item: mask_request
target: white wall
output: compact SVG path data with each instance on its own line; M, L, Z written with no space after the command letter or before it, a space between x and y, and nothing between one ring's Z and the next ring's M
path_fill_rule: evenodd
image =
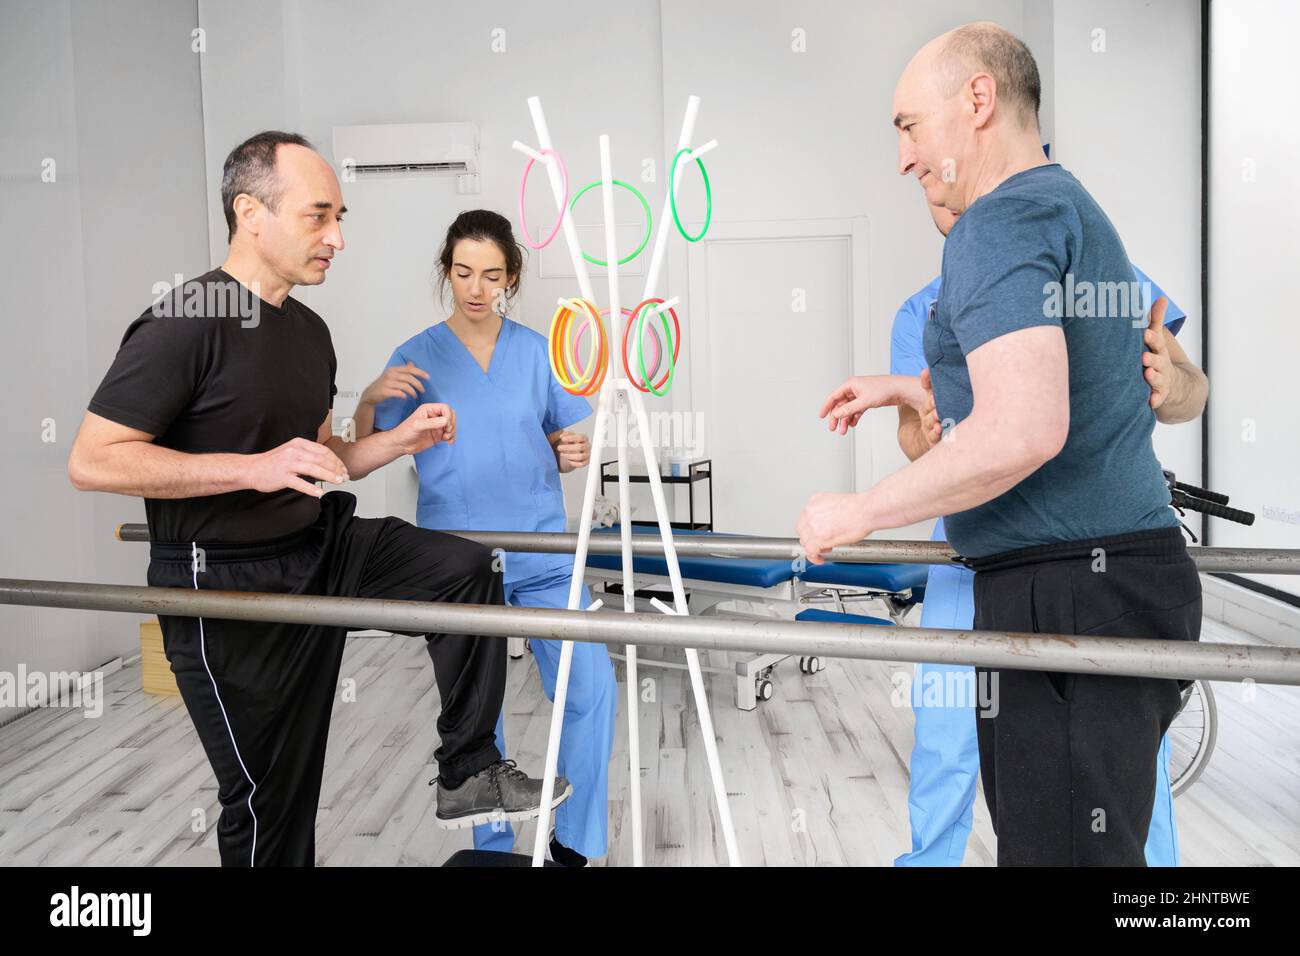
M113 4L54 2L38 4L6 0L0 7L0 87L8 94L0 100L0 210L0 276L5 294L3 372L9 412L0 426L6 452L0 520L5 528L0 574L19 577L143 584L148 549L112 540L116 523L143 520L142 501L75 492L66 476L67 454L91 393L106 370L128 323L152 302L154 283L208 269L204 214L197 56L189 49L196 8L167 0L128 0ZM138 648L138 616L0 607L0 669L86 669ZM42 161L55 160L55 182L41 181ZM45 419L53 420L55 442L41 440Z
M1212 4L1210 67L1210 371L1211 385L1209 468L1213 489L1230 494L1232 504L1258 514L1251 528L1216 519L1211 526L1212 543L1219 546L1300 548L1300 445L1295 426L1297 411L1295 363L1300 353L1300 328L1295 319L1293 280L1300 254L1291 207L1294 173L1300 163L1300 135L1295 122L1300 73L1293 42L1300 29L1300 6L1278 0L1236 0ZM1300 595L1300 576L1253 575L1259 582Z
M94 565L87 558L91 503L76 494L63 474L68 446L76 429L86 373L86 314L80 238L82 213L78 169L70 10L67 3L42 7L7 1L0 10L4 25L0 32L0 90L29 89L29 95L0 97L0 123L7 132L0 142L0 201L6 225L0 233L0 282L4 290L6 347L0 350L0 368L9 398L0 428L6 454L0 516L6 531L0 538L0 574L19 577L87 579ZM85 664L92 625L87 615L0 606L0 669L12 672L18 667L75 668ZM55 442L43 441L47 419L53 422ZM48 160L53 162L53 182L41 181Z

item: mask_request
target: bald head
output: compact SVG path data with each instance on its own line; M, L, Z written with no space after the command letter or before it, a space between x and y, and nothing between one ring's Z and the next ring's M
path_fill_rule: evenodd
M953 96L977 73L986 73L995 81L998 97L1003 105L1016 113L1022 128L1037 127L1041 96L1041 84L1036 62L1025 43L1004 28L992 22L982 21L964 25L940 37L937 42L936 63L939 73L940 92L946 96Z
M959 212L1007 176L1042 161L1037 120L1041 88L1037 65L1025 44L996 23L978 22L961 26L925 44L909 62L897 84L894 97L894 124L899 132L899 173L916 176L929 202Z

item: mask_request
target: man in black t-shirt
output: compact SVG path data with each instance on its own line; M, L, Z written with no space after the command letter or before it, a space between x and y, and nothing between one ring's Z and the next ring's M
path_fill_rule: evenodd
M502 579L487 548L457 537L421 529L395 518L357 519L354 495L317 487L359 478L398 458L456 438L455 412L445 404L424 403L400 426L351 443L331 435L336 363L328 328L315 313L288 295L295 285L320 285L343 241L339 224L344 210L337 177L306 140L293 134L265 131L237 147L226 160L221 189L231 248L225 264L164 296L128 327L113 364L91 401L70 456L69 473L76 488L143 496L151 538L149 585L502 605ZM160 616L165 649L186 705L219 783L218 843L223 865L313 865L314 825L333 699L347 628ZM502 760L493 737L504 694L506 649L503 640L431 633L426 636L441 699L437 819L451 827L538 816L541 784ZM571 786L559 777L554 805L569 797Z

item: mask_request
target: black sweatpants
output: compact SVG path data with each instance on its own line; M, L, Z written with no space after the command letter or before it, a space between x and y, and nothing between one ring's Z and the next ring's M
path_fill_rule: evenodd
M314 865L314 829L331 714L346 635L346 628L160 616L165 649L184 701L218 781L221 810L217 840L223 866ZM503 585L487 548L457 537L415 527L397 518L367 519L354 517L356 497L337 490L322 497L320 517L313 525L290 536L253 544L153 543L148 578L151 586L503 605ZM505 692L506 642L469 635L427 634L426 639L443 707L436 724L442 742L435 753L441 779L452 787L500 758L493 735Z
M990 705L976 707L982 782L997 838L998 865L1145 865L1144 849L1153 808L1158 747L1181 704L1180 680L977 668L978 686L991 688ZM1199 641L1202 603L1199 577L1178 527L1027 549L970 561L974 571L974 624L976 629Z

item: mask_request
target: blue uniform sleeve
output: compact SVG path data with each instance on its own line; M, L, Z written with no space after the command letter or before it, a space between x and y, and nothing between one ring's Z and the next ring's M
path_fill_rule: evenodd
M929 297L922 292L912 296L902 305L896 314L891 332L890 373L896 375L919 376L927 366L923 346L923 333L929 310Z
M571 394L564 390L547 368L546 377L548 383L547 396L547 405L543 420L543 431L547 434L566 428L588 417L591 413L591 407L585 398Z
M420 403L420 399L403 395L385 400L376 407L374 419L374 428L379 431L390 430L408 418ZM409 359L398 349L393 354L385 368L389 368L406 364ZM421 363L415 362L418 367L425 368Z
M1163 325L1176 337L1186 318L1186 314L1154 281L1134 264L1133 269L1135 278L1143 292L1143 311L1148 310L1155 301L1163 295L1169 300ZM1145 294L1149 286L1150 296L1148 301Z
M951 327L963 354L968 356L987 341L1028 328L1048 325L1062 327L1062 318L1045 305L1046 292L1054 284L1059 286L1067 269L1066 231L1061 228L1060 211L1048 205L1011 198L985 197L959 220L945 245L943 280L945 301L961 304L951 317Z

